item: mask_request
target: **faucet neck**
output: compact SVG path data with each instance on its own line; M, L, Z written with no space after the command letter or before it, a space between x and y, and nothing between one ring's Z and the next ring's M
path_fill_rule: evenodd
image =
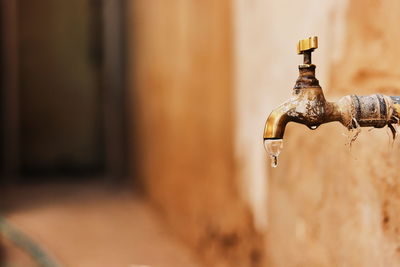
M313 64L301 64L303 65L299 65L299 76L295 84L294 89L298 89L314 87L319 87L320 89L319 81L316 79L315 74L315 70L316 66Z

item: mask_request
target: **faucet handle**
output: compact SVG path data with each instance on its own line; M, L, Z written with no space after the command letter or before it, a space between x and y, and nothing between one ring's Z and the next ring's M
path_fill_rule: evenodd
M311 54L317 47L318 49L318 38L317 36L313 36L306 39L300 40L297 45L297 53L299 54L303 54L304 56L304 64L311 64Z
M313 36L299 41L297 47L297 53L300 54L304 54L304 52L308 51L312 51L311 52L315 49L318 48L318 38L317 36Z

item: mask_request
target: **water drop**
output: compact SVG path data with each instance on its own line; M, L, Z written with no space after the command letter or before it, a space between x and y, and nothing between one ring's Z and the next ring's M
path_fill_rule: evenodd
M278 157L276 156L271 156L271 167L276 168L278 165Z
M317 129L318 126L314 125L309 127L311 128L310 129L314 130Z
M264 140L264 146L271 159L271 165L274 169L275 168L278 166L278 160L279 154L280 154L283 147L283 140L281 139L268 139Z

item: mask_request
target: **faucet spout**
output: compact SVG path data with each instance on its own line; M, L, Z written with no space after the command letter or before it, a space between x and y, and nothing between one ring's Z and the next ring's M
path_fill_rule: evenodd
M284 135L287 123L292 122L302 124L313 130L317 129L322 124L334 121L338 121L347 127L350 123L351 117L349 109L351 106L348 97L343 98L337 102L327 102L323 94L322 89L319 87L311 87L295 89L292 97L287 101L271 112L266 122L263 136L264 140L271 139L282 139Z
M286 112L284 108L284 105L283 105L272 111L267 120L265 125L264 132L264 140L269 139L283 139L284 134L286 126L286 125L289 121L289 117Z

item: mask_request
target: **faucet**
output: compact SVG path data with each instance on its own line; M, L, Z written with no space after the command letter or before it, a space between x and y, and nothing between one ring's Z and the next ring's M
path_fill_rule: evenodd
M311 54L318 46L318 38L315 36L299 41L297 48L297 54L303 54L304 58L303 64L299 65L299 76L293 89L292 97L271 112L266 122L263 136L265 140L275 140L283 138L287 123L294 122L302 124L314 130L322 124L337 121L350 130L360 127L370 127L381 128L387 125L395 136L396 132L392 124L399 123L400 113L400 96L388 96L380 94L375 94L366 96L350 95L344 96L336 102L332 102L326 101L323 92L315 75L315 70L316 66L311 62Z

